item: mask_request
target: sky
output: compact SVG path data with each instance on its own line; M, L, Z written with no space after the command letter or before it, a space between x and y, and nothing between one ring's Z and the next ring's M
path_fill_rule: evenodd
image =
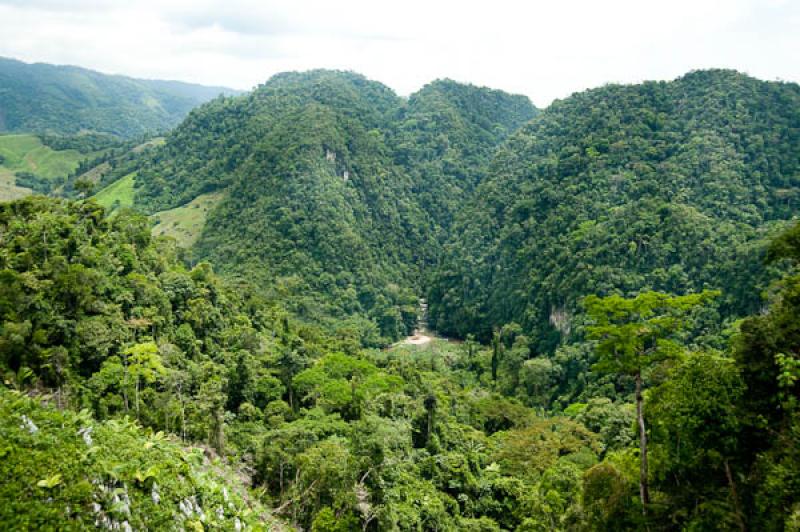
M172 79L248 90L278 72L322 68L354 70L389 86L401 95L408 95L436 78L448 78L527 95L539 107L578 91L610 83L631 83L652 79L672 79L696 68L733 68L762 79L800 82L800 0L516 0L407 0L399 1L373 0L140 0L0 0L0 55L25 61L76 65L105 72L154 79Z

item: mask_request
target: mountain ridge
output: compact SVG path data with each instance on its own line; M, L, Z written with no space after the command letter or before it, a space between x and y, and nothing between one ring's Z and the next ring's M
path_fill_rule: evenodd
M192 249L195 258L212 260L222 272L259 276L267 285L302 271L300 287L313 293L335 293L336 308L364 311L381 323L382 338L392 340L413 328L416 296L411 291L426 264L432 264L459 197L472 191L493 146L537 111L527 98L445 81L432 84L406 102L386 86L352 72L315 70L306 72L277 74L245 96L216 99L192 111L184 122L167 136L165 144L115 169L116 176L137 172L134 206L153 213L186 205L202 194L225 189L225 198L208 212L204 229ZM494 104L491 113L481 110L485 101Z
M439 80L406 99L356 73L319 71L279 74L244 97L219 97L195 109L166 137L113 146L79 168L60 190L76 200L32 196L0 205L0 370L8 391L0 392L2 470L16 482L0 486L4 523L61 529L99 522L126 529L175 523L189 529L282 526L318 531L411 531L793 530L800 519L800 360L796 351L800 334L800 225L794 220L800 186L800 89L725 71L700 71L672 81L595 88L538 111L525 97ZM392 342L429 322L439 331L464 341ZM48 146L102 150L103 138L47 138ZM41 402L82 412L65 414ZM107 186L86 200L94 184Z
M550 313L564 306L573 313L582 294L632 288L643 284L628 275L648 275L655 287L677 291L702 288L701 278L713 283L720 276L711 270L701 275L697 268L715 263L704 250L705 233L747 246L743 240L757 239L760 228L792 217L800 165L800 85L789 83L766 82L729 70L694 71L673 81L603 86L556 102L514 134L495 154L489 177L468 205L449 244L454 253L444 260L430 296L432 322L451 334L464 334L482 322L482 338L490 334L489 322L518 321L527 325L535 336L559 336L547 322ZM616 252L589 259L590 252L579 253L579 248L600 250L606 242L630 242L621 237L646 214L636 206L648 201L656 213L683 205L698 212L697 222L706 228L696 233L693 252L679 247L666 255L628 259L624 265L615 264ZM680 234L665 235L677 226L653 223L639 237L675 239L679 246L689 244ZM759 300L756 289L754 299L729 303L743 313L753 311ZM482 279L475 292L458 289L466 276ZM668 247L636 244L636 252L659 253ZM458 264L480 264L482 270L466 273ZM450 289L459 294L458 309L448 303ZM720 254L725 247L720 243L709 246ZM758 257L749 258L750 268L757 268ZM461 312L470 307L472 319ZM498 277L490 273L495 269L504 273ZM474 301L468 294L481 294ZM690 265L699 256L704 260Z
M73 134L88 131L113 134L124 138L163 131L177 125L190 109L221 94L239 92L225 87L211 87L172 80L144 80L122 75L105 74L78 66L29 63L9 58L0 57L0 132L50 133Z

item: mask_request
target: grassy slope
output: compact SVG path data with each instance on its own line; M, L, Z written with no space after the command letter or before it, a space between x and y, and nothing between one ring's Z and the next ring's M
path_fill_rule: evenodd
M34 135L2 135L0 139L0 154L4 159L3 166L13 172L22 171L30 172L42 177L52 179L60 177L64 177L75 169L80 161L90 156L74 150L56 151L42 144L38 137Z
M98 184L113 168L109 162L103 162L98 165L91 168L84 173L76 177L74 181L81 180L87 180L93 183ZM150 148L160 146L165 143L165 139L162 137L156 137L134 147L131 151L133 153L140 153ZM59 194L59 189L56 189L56 194Z
M166 142L165 137L155 137L150 140L139 145L131 150L135 153L142 153L145 149L153 147L163 146Z
M14 173L1 165L0 166L0 201L9 201L23 197L33 192L31 189L23 187L16 186Z
M120 179L112 183L95 194L94 199L106 208L111 209L118 200L118 206L125 207L132 206L134 197L135 173L131 173Z
M0 479L0 521L5 529L74 530L94 528L95 522L124 529L127 522L134 530L200 529L235 530L237 520L243 530L285 530L250 494L237 473L217 460L210 462L199 448L186 448L172 437L139 428L135 423L126 419L101 422L94 420L86 410L80 413L59 410L19 393L0 387Z
M0 165L0 201L15 199L31 193L31 189L15 186L15 173L20 172L29 172L45 178L52 179L65 177L76 168L81 160L91 156L72 150L56 151L42 144L39 138L34 135L20 134L22 135L0 135L0 157L3 161Z
M95 184L99 183L103 176L109 172L112 168L111 164L107 162L103 162L87 171L76 178L76 182L79 179L83 180L87 180Z
M183 206L159 212L151 217L159 222L152 231L156 235L167 235L175 238L179 246L187 248L196 242L202 232L209 211L223 199L225 192L214 192L200 195L189 203Z

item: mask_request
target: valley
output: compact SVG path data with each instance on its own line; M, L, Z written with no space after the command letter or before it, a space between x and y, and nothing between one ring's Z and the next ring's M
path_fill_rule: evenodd
M442 78L403 98L387 86L351 71L317 70L277 74L247 93L209 96L164 114L168 104L109 97L132 106L134 121L108 121L115 113L80 108L92 130L75 134L69 109L30 117L26 132L0 135L0 366L5 385L0 392L0 476L13 480L0 487L0 521L9 529L107 526L137 529L372 531L794 530L800 515L798 307L800 244L796 192L800 186L800 85L765 81L731 70L695 70L675 79L591 88L538 109L527 97ZM126 79L104 80L143 92L166 90Z

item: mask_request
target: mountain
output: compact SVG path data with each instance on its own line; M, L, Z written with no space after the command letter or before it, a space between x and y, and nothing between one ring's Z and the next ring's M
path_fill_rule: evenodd
M236 94L234 90L221 87L210 87L173 81L142 80L116 75L108 75L75 66L59 66L41 63L31 64L7 58L0 58L0 133L12 132L74 134L88 131L111 134L122 137L132 137L164 131L176 126L191 109L222 94Z
M367 343L376 345L407 333L415 323L420 270L434 261L442 234L461 199L475 188L493 147L536 112L527 98L446 81L435 82L405 101L381 84L349 72L315 71L277 75L246 96L217 99L191 112L187 119L166 137L165 144L117 169L116 176L126 176L134 188L134 206L170 218L165 210L176 209L212 192L218 200L207 212L204 227L192 249L195 259L209 259L223 272L261 279L262 284L292 290L301 316L365 315L376 321L379 330Z
M741 315L758 310L761 304L763 237L796 214L800 180L800 88L797 84L765 82L728 70L696 71L673 81L624 86L610 85L558 100L496 150L487 177L461 209L429 289L431 322L441 332L462 336L470 332L488 339L493 328L515 321L547 351L569 338L581 298L589 294L634 293L646 288L682 293L710 288L723 288L722 314Z
M418 202L433 222L432 230L442 237L447 234L454 215L486 175L486 167L495 148L509 135L535 116L538 111L526 97L455 82L451 80L436 80L410 96L397 125L393 143L396 162L410 172L415 185L414 193Z
M163 528L170 522L182 528L419 531L795 530L800 522L800 274L800 225L794 219L800 175L800 89L794 84L763 82L729 70L698 71L669 82L606 86L574 95L538 112L526 98L445 80L435 81L407 99L355 73L318 70L277 75L248 95L217 98L195 109L164 138L110 142L107 136L5 135L4 168L33 187L75 199L32 196L0 204L0 466L0 523L7 528ZM427 294L433 326L464 341L424 335L395 342L423 320Z

